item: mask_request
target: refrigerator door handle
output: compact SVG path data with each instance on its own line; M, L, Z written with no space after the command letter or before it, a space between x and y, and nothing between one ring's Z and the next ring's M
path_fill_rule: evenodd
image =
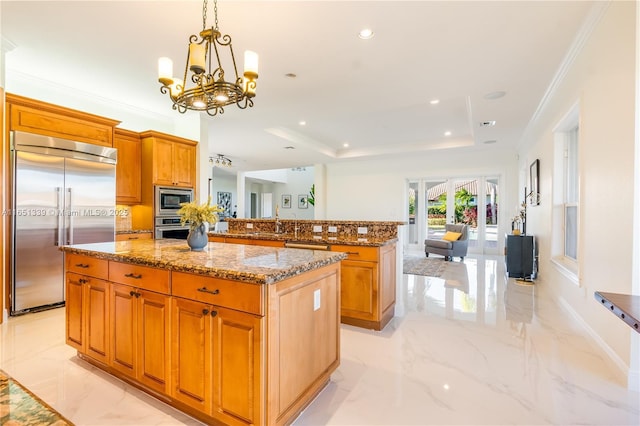
M64 244L63 237L63 232L61 232L63 225L63 215L60 208L62 204L61 201L62 194L61 187L55 187L56 199L55 211L53 213L56 217L56 228L54 234L54 246L60 246Z
M67 233L67 245L73 244L73 219L74 213L72 210L72 189L67 187L67 212L66 216L68 216L68 223L66 231Z

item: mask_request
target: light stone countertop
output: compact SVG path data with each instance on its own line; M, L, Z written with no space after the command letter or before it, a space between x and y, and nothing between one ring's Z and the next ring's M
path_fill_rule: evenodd
M163 240L139 240L72 245L60 247L62 251L103 259L123 262L175 271L185 272L220 278L257 284L271 284L342 260L347 257L346 253L315 250L270 247L236 244L211 243L201 252L194 252L189 249L185 240L161 239Z

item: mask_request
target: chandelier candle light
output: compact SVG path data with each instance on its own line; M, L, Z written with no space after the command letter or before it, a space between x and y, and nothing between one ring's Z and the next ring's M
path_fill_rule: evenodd
M218 28L217 5L217 0L214 0L215 27L206 28L207 10L208 0L203 1L203 28L199 35L190 35L189 40L189 46L183 79L173 77L173 61L167 57L160 57L158 63L158 70L159 80L162 85L160 89L163 94L168 94L173 103L172 108L183 114L186 110L204 111L213 116L224 113L224 107L231 104L235 104L241 109L253 106L253 98L256 93L256 81L258 77L258 55L251 51L246 51L244 57L244 78L239 76L229 34L223 36ZM220 58L228 46L235 76L235 82L225 81L225 73ZM190 77L191 87L187 83L187 71L191 71Z

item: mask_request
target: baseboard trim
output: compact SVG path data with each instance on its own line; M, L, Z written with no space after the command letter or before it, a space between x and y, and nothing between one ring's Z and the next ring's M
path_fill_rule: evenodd
M628 380L627 384L631 386L631 380L630 382L632 372L629 367L617 354L584 320L563 297L559 296L557 299L561 305L584 329L595 342L599 346L603 349L616 366L624 375Z

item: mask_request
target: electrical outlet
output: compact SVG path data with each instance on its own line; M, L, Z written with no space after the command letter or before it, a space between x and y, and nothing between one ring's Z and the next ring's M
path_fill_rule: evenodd
M322 225L314 225L313 228L313 232L322 232Z
M253 224L251 223L247 223L246 225L246 229L253 229Z
M316 311L320 309L321 303L321 293L320 289L316 289L314 292L314 311Z
M357 233L360 234L367 234L368 231L367 227L358 227L357 229Z
M328 228L328 232L332 233L336 233L337 231L337 226L329 226Z

